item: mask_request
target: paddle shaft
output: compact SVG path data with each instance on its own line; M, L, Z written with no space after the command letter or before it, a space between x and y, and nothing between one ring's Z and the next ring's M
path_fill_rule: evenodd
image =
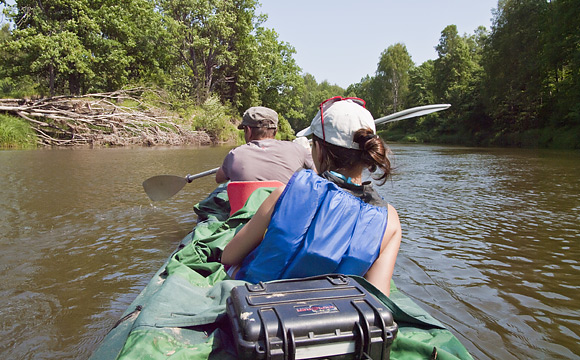
M159 201L169 199L183 188L187 183L191 183L193 180L213 174L215 174L219 169L218 167L213 169L192 175L188 174L185 178L183 177L171 175L159 175L149 178L143 182L143 187L149 198L153 201Z
M185 178L169 175L163 175L155 176L144 181L143 186L150 199L154 201L164 200L170 198L182 189L186 183L190 183L194 180L200 178L217 173L220 167L216 168L192 175L188 174ZM375 124L387 123L424 115L449 108L450 104L437 104L433 105L429 105L416 107L404 110L375 120Z
M192 175L189 175L189 173L186 177L186 181L189 183L190 183L194 180L203 177L213 174L217 173L217 172L219 169L219 167L207 171Z
M435 112L447 109L452 105L449 104L435 104L431 105L428 105L416 107L400 111L381 118L375 120L375 125L393 122L405 119L426 115ZM309 139L309 143L313 140Z

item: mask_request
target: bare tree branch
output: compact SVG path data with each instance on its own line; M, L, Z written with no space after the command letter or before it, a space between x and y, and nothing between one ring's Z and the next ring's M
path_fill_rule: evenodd
M88 94L80 96L60 96L32 101L28 100L0 99L0 111L16 115L26 120L38 135L39 143L45 146L73 146L86 145L97 146L152 145L210 144L211 140L205 132L193 131L178 125L178 118L160 109L147 105L140 97L147 89L138 88L107 93ZM121 106L121 103L129 99L136 107Z

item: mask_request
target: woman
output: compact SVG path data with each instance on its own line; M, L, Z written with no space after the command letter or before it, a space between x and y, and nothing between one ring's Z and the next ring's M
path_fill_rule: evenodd
M255 282L286 278L304 277L330 273L340 273L348 275L363 275L372 284L384 293L389 296L390 283L401 240L401 227L396 210L379 196L369 183L362 183L362 172L366 167L371 173L379 169L383 172L376 180L385 181L392 170L387 154L388 149L384 143L375 133L375 124L362 99L335 97L323 102L310 127L300 132L298 136L313 135L312 157L319 175L310 170L296 172L286 186L276 189L263 203L249 222L242 228L225 248L221 258L223 263L236 269L235 278Z

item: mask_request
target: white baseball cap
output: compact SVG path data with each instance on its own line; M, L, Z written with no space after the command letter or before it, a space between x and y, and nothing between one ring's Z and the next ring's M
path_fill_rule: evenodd
M376 132L375 122L370 112L364 106L364 100L356 98L349 98L335 97L325 101L321 104L321 108L312 121L311 126L299 132L296 136L307 136L313 134L327 142L341 147L360 150L359 144L353 141L354 133L362 128L369 128L374 132Z

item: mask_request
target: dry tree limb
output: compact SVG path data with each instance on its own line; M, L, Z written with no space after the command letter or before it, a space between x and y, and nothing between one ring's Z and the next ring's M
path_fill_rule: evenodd
M106 93L98 93L79 96L60 96L32 101L28 100L0 99L0 112L12 113L26 120L38 135L39 143L46 146L68 146L89 145L96 146L153 145L210 144L211 140L206 133L189 130L178 125L177 118L143 102L141 98L142 94L152 90L137 88ZM120 105L123 100L129 100L137 104L138 109Z

